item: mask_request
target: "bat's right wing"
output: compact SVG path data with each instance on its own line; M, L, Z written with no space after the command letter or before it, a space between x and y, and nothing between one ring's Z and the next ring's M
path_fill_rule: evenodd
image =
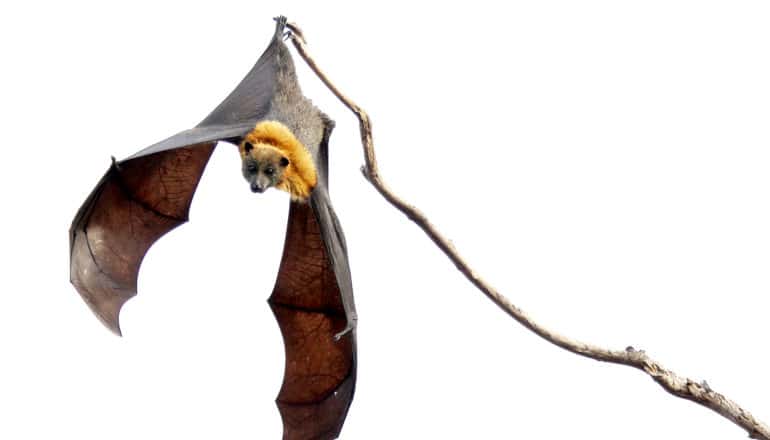
M70 280L82 297L101 321L114 332L120 334L119 315L122 304L135 295L139 267L144 256L153 243L165 233L187 221L189 206L201 175L214 147L214 141L136 158L112 165L78 211L70 229Z
M142 259L153 243L167 232L187 221L191 201L209 157L218 141L236 140L247 133L270 111L279 87L278 78L283 70L294 68L286 64L288 50L282 40L286 20L281 16L269 46L239 85L198 125L148 147L120 162L114 162L77 212L70 229L70 280L85 301L107 327L120 335L119 313L123 304L136 294L138 272Z

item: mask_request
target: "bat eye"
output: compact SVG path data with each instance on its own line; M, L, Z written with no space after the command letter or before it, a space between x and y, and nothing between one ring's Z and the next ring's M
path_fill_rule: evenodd
M247 170L248 172L253 174L254 173L258 170L257 169L256 165L252 164L250 164L247 166Z
M267 167L264 172L265 172L266 175L271 176L273 175L275 171L274 168L270 167Z
M279 162L281 167L286 167L290 163L288 159L285 157L281 157L280 162Z
M245 142L244 144L244 148L245 152L249 152L253 149L253 145L249 142Z

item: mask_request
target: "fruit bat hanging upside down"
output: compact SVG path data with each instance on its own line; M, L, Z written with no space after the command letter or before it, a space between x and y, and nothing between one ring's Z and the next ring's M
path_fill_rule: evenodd
M335 123L304 98L298 85L291 56L282 39L287 21L279 16L273 40L245 78L201 123L113 164L77 212L70 230L70 278L77 291L105 325L120 335L119 313L123 304L136 294L139 266L148 249L161 236L187 221L190 203L207 162L218 141L237 145L242 161L242 173L254 192L261 193L272 186L290 193L291 199L285 243L276 283L269 302L279 324L285 343L285 376L277 401L284 423L284 439L335 439L339 434L354 393L356 369L356 317L345 239L328 194L328 140Z

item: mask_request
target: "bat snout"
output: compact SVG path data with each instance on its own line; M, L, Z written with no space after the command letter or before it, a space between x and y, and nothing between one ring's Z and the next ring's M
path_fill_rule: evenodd
M257 183L251 183L250 187L252 192L257 193L263 193L265 190L265 188Z

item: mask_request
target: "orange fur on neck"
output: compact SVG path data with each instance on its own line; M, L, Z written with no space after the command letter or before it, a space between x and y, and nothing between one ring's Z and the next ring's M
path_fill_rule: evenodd
M317 183L317 176L313 159L308 151L285 125L276 121L264 121L258 123L253 130L245 136L239 147L242 159L248 154L244 147L245 141L250 143L256 148L269 148L276 149L289 160L289 164L284 171L282 180L276 184L276 188L289 192L294 200L305 200Z

